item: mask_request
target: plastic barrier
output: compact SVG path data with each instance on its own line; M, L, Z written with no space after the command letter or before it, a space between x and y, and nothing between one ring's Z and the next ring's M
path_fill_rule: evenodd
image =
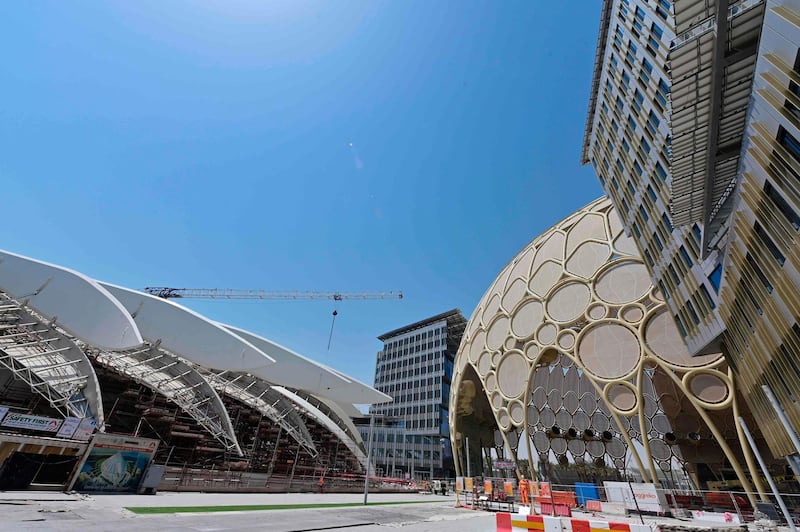
M553 504L549 501L540 501L541 514L554 514L558 516L567 517L571 517L571 507L567 504L559 503Z
M521 530L537 530L545 532L562 532L562 520L556 517L513 514L503 512L496 515L496 532L517 532ZM613 522L578 519L570 519L571 532L607 532L611 531L628 532L652 532L651 528L647 525L622 522Z
M602 505L601 501L597 500L587 500L585 503L586 510L589 511L593 512L597 511L598 512L602 511Z

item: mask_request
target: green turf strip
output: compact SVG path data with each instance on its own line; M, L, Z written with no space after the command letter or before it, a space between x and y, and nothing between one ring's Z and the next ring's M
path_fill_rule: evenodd
M216 506L176 506L154 507L126 507L127 510L137 514L195 513L221 512L238 511L292 510L297 509L351 507L363 506L363 503L322 503L318 504L288 504L266 505L238 505ZM368 504L369 506L386 505L419 504L423 504L427 501L394 501L390 502L373 502Z

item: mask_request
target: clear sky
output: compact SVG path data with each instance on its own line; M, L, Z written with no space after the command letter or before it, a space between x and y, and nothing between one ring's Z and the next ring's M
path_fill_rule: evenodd
M185 301L187 305L214 319L246 328L371 384L381 333L458 306L468 317L501 268L534 236L603 193L590 167L579 167L601 2L463 0L182 2L157 0L130 2L5 2L0 7L3 22L0 115L0 160L5 228L0 248L76 269L99 279L136 288L152 285L352 291L403 290L403 301L285 302ZM333 308L339 311L330 351L326 350Z

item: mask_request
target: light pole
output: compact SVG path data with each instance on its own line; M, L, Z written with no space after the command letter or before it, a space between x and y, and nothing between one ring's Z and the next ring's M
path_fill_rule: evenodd
M430 447L429 454L429 481L432 487L434 471L433 456L433 448L432 437L428 436L422 436L428 443ZM424 456L424 449L423 451L423 458Z
M374 427L374 412L370 412L370 421L368 443L367 461L365 471L364 496L364 505L368 505L367 504L369 485L369 477L371 461L373 439Z

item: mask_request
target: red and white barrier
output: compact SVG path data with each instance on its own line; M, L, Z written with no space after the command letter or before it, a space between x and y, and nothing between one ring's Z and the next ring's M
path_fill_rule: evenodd
M521 530L537 530L545 532L562 532L562 519L558 517L528 515L504 513L497 513L496 519L497 532L517 532ZM572 532L607 532L611 531L630 532L652 532L651 528L647 525L624 522L614 522L578 519L567 519Z

